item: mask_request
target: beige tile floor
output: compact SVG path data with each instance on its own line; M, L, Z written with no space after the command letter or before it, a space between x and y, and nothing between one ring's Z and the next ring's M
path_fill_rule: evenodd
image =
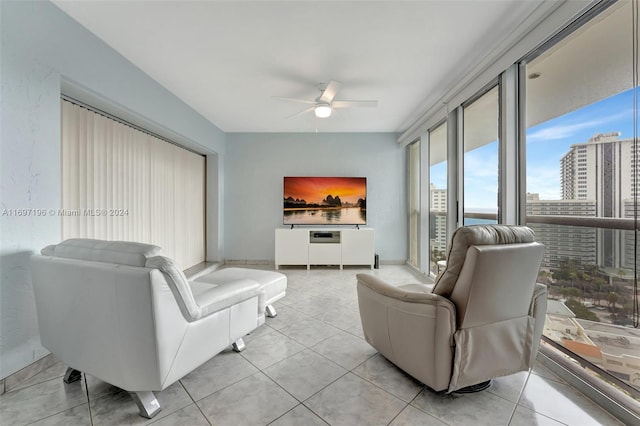
M227 349L178 382L156 395L163 409L155 419L147 420L138 416L136 406L127 393L89 376L80 382L65 385L61 379L66 367L57 363L10 392L0 396L0 425L135 425L149 423L161 425L353 425L616 425L621 423L543 366L538 364L533 370L494 380L491 387L483 392L456 397L436 394L389 363L364 341L358 314L355 273L372 273L398 285L417 281L416 277L407 267L384 265L378 270L323 268L282 270L288 277L288 295L276 304L278 315L245 338L247 349L240 354Z

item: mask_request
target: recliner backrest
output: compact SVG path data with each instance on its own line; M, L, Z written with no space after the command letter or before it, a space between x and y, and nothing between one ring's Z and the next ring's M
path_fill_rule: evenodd
M451 300L456 306L458 328L471 327L525 315L528 311L544 247L535 241L534 233L530 228L522 226L490 225L475 225L460 228L454 233L445 270L434 286L433 292Z
M433 289L433 293L450 298L463 266L470 246L506 244L530 243L535 241L535 237L533 232L530 228L523 226L493 225L474 225L459 228L454 232L447 258L447 264L445 269L442 274L438 277Z
M538 272L544 248L540 243L534 243L469 246L464 264L450 298L456 307L458 329L468 328L501 322L509 319L527 316L529 311Z

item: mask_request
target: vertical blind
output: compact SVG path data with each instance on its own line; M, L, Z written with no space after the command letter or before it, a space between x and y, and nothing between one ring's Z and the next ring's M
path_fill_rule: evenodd
M205 260L205 158L127 125L62 99L62 208L61 213L63 238L89 238L143 242L157 245L163 248L163 254L173 259L180 268L186 269Z

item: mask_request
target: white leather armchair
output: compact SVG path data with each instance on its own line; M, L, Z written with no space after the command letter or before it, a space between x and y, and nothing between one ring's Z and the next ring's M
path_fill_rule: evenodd
M33 284L42 344L69 367L65 380L79 379L80 370L131 393L140 410L140 415L151 418L161 409L152 391L161 391L205 362L231 344L238 350L244 347L241 337L258 327L259 282L248 279L237 279L218 286L204 283L190 283L170 259L158 255L161 248L147 244L80 239L72 239L43 249L40 255L32 256Z
M531 368L535 360L545 320L547 295L545 285L535 283L543 252L543 246L535 242L533 231L526 227L498 225L477 225L460 228L454 233L446 267L433 288L422 283L395 287L369 274L359 274L357 288L361 320L366 340L384 356L398 367L436 391L457 392L481 390L489 386L491 378L507 375Z

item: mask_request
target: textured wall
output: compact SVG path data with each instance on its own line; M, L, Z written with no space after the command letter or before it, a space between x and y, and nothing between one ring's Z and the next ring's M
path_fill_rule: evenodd
M2 213L0 217L0 378L7 375L47 353L40 345L30 275L30 255L39 248L59 240L61 227L60 219L47 210L60 208L61 187L60 182L60 132L59 111L60 105L59 76L51 69L32 62L27 62L3 46L2 51L1 145L0 198ZM34 212L28 209L45 209Z

